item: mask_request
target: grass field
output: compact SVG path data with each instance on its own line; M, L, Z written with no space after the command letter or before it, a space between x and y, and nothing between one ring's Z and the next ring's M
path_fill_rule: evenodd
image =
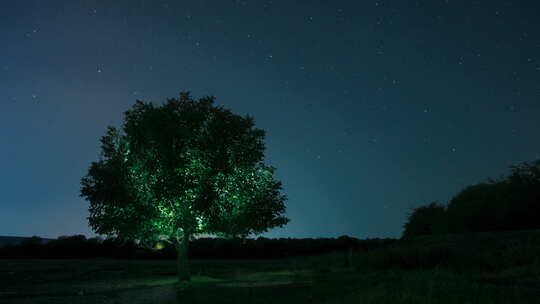
M351 257L344 253L338 253L317 257L302 257L277 260L243 260L239 261L213 260L192 261L191 267L192 279L190 283L181 285L176 282L175 261L101 260L0 260L0 303L182 303L382 303L461 303L485 304L490 303L540 303L540 265L536 250L538 234L522 234L492 234L421 239L406 245L364 253L356 253ZM506 241L512 242L511 246L504 245ZM472 267L476 261L480 267Z

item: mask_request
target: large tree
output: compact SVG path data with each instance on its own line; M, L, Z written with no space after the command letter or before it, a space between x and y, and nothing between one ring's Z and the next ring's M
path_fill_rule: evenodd
M187 254L190 237L202 233L245 236L264 232L271 228L284 226L289 220L284 215L286 198L281 192L281 183L273 177L275 168L263 164L265 131L255 128L253 117L233 114L230 110L214 105L214 97L204 97L197 100L191 98L188 92L182 92L179 98L168 99L163 105L157 106L151 103L139 101L125 114L122 128L108 127L106 134L101 139L101 158L91 164L87 174L81 181L81 196L89 201L89 224L96 233L136 241L151 247L158 240L171 242L176 246L178 254L178 274L180 280L189 280Z

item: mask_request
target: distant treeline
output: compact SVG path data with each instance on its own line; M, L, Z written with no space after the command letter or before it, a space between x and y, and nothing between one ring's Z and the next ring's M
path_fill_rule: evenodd
M496 231L527 230L540 229L540 221L537 217L540 213L540 160L530 163L522 163L511 167L511 175L469 186L459 192L446 206L437 202L416 208L409 216L404 228L403 239L423 235L432 235L450 233L481 232Z
M361 240L346 236L335 238L312 238L296 239L288 238L272 239L260 237L256 239L245 239L233 238L229 239L217 238L202 238L191 241L189 254L190 258L201 259L272 259L293 256L305 256L318 255L337 251L358 250L369 250L387 247L396 241L395 239L373 239ZM153 249L141 247L133 242L123 242L113 239L86 238L83 234L73 236L65 236L45 243L38 237L30 238L15 246L8 246L0 248L0 258L19 259L57 259L92 258L175 259L177 255L174 247L167 243L158 243Z

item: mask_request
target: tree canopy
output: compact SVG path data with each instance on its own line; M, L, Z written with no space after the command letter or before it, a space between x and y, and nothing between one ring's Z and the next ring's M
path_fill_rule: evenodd
M157 106L152 103L139 101L125 113L122 128L108 127L106 134L101 139L101 158L92 163L86 176L82 178L81 196L89 200L89 223L96 233L136 240L150 246L160 239L180 243L183 239L187 245L190 237L199 233L222 234L240 236L262 233L271 228L285 225L289 220L284 216L286 196L281 193L282 187L280 182L274 178L275 168L264 164L264 131L255 127L253 117L233 114L230 110L214 105L214 97L204 97L194 101L188 92L183 92L178 99L168 99L163 105Z
M412 213L408 216L408 220L404 226L403 238L407 238L413 236L436 234L444 229L444 217L445 207L437 202L432 202L431 204L415 208Z
M438 204L432 204L415 208L404 226L403 237L407 237L430 234L494 231L540 229L540 223L537 218L540 210L540 160L532 162L524 162L511 166L511 174L497 179L492 179L472 185L467 186L456 194L445 206Z

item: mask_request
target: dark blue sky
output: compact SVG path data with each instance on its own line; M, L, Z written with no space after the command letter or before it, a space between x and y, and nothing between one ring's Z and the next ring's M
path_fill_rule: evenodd
M196 96L215 95L218 103L239 114L253 114L258 127L267 130L267 162L278 168L277 176L283 183L291 223L265 235L271 237L331 237L345 234L357 237L399 237L409 209L437 200L445 202L466 185L508 173L509 164L540 159L540 1L288 1L125 1L5 1L0 4L0 235L56 237L60 235L92 234L87 225L87 203L79 197L80 179L99 154L99 140L108 125L120 125L123 113L138 99L160 103L186 89Z

